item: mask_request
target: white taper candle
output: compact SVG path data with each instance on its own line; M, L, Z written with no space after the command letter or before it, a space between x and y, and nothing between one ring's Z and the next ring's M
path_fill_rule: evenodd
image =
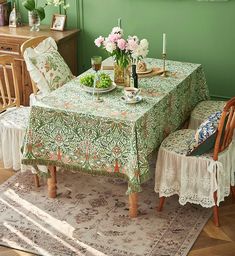
M118 18L118 27L121 28L121 18Z
M163 33L163 54L166 54L166 33Z

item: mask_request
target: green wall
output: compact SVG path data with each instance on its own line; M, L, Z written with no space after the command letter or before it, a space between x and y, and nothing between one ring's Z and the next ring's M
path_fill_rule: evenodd
M235 96L235 77L234 73L235 65L235 34L234 30L235 18L235 1L231 0L228 2L199 2L195 0L66 0L71 6L68 11L68 19L67 23L68 27L78 27L82 29L79 39L79 53L80 71L89 68L90 65L89 60L92 55L97 54L106 55L103 51L95 47L93 43L94 39L100 35L106 35L110 32L111 28L117 24L117 19L121 16L125 35L135 34L142 38L147 38L150 43L150 50L149 57L161 58L162 44L162 33L166 32L168 37L167 48L169 59L203 64L205 71L211 95L224 98ZM59 11L50 7L47 10L47 18L46 23L50 23L51 14ZM26 12L22 10L19 0L19 8L23 14L24 19L26 20Z

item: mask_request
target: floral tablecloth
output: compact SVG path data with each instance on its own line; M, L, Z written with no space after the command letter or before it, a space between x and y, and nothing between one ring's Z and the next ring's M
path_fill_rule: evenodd
M94 101L92 95L82 90L80 86L79 80L82 75L46 96L31 109L29 124L24 142L22 163L29 165L57 165L75 171L81 171L101 175L116 175L128 179L128 193L141 191L141 184L150 178L148 162L148 155L157 147L168 134L176 130L189 117L190 113L197 103L208 98L208 90L203 70L201 64L196 64L167 61L167 69L171 72L171 76L166 78L158 76L139 79L139 84L143 101L137 104L126 104L121 98L123 94L123 87L117 87L114 91L101 95L104 101L100 103ZM145 59L149 67L162 66L162 61L154 59ZM112 75L112 71L106 71Z

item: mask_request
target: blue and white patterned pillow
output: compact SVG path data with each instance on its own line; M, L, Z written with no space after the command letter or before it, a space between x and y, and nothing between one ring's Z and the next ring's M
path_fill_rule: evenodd
M210 115L199 127L195 132L195 136L189 145L189 147L187 155L200 155L205 153L212 149L213 149L215 143L217 132L218 125L223 111L219 111L215 113Z

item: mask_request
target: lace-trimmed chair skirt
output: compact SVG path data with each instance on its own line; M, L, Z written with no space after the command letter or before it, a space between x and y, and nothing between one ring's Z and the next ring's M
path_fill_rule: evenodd
M217 205L227 196L230 194L230 184L234 183L234 175L233 171L235 168L235 161L232 156L235 154L235 147L231 146L220 154L218 161L214 161L211 154L206 154L196 157L186 156L188 148L188 144L195 132L194 130L186 129L177 131L169 135L163 142L159 150L156 167L155 180L155 192L159 193L159 197L168 197L175 194L179 194L179 204L184 205L188 202L198 204L204 207L210 207L214 206L213 192L217 191L218 198Z
M19 108L12 108L1 114L0 115L0 159L3 163L4 168L12 168L15 170L19 170L21 167L21 154L20 149L24 138L25 132L28 122L30 107L21 107Z
M212 114L218 111L222 111L224 106L227 103L224 101L213 101L207 100L209 101L203 101L198 104L197 105L192 112L191 115L189 124L188 129L192 129L196 130L204 120L205 120ZM235 133L234 131L233 140L233 146L235 149ZM235 175L235 169L234 171L234 177Z

